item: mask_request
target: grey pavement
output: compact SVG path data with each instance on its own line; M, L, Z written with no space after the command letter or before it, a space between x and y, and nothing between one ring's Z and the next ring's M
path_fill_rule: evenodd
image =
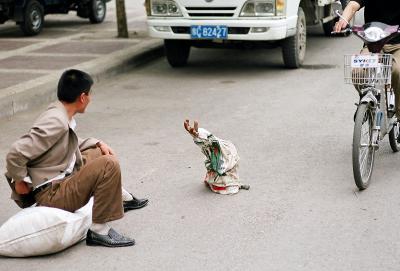
M39 270L150 270L191 270L330 271L344 270L357 271L396 271L400 269L400 217L397 213L400 205L399 165L400 154L391 151L386 139L377 154L371 185L366 191L358 192L353 181L351 158L354 104L358 97L352 86L343 84L343 55L355 52L363 45L356 37L342 38L326 38L319 27L310 34L306 63L301 70L288 70L283 68L280 50L219 50L193 49L188 66L183 69L171 69L164 58L159 59L98 84L87 112L77 117L79 136L97 136L114 147L121 164L124 186L136 195L150 197L150 203L146 208L128 213L123 219L113 222L112 226L127 235L134 237L138 243L133 247L114 249L87 246L82 242L60 253L37 258L19 259L0 258L0 271ZM205 173L202 155L184 129L182 123L185 118L198 119L201 127L208 129L219 137L232 140L237 147L241 158L239 172L241 179L251 185L251 189L232 196L221 196L211 192L201 183ZM41 110L33 110L17 115L10 120L1 120L0 157L4 157L11 143L28 129ZM0 182L1 223L20 210L9 198L9 188L5 182ZM0 168L5 168L4 159L0 159Z
M136 195L150 197L150 203L146 208L128 213L123 219L113 222L112 226L124 233L135 238L138 243L133 247L114 249L87 246L82 242L62 252L49 256L21 259L0 258L0 271L39 270L200 270L232 270L377 271L400 270L400 217L397 213L400 205L399 165L400 154L391 152L388 141L384 140L377 154L371 185L367 190L359 193L354 184L351 165L351 151L354 105L358 97L352 86L343 84L343 54L355 53L363 44L355 38L326 38L319 27L310 31L306 62L301 70L287 70L283 68L280 50L193 50L188 67L181 69L171 69L163 58L97 83L92 102L85 114L77 117L79 136L97 136L112 146L118 155L123 173L123 185ZM204 173L203 156L182 127L184 118L200 119L200 125L222 138L233 140L241 156L239 172L242 180L251 185L251 189L232 196L223 196L212 193L202 183ZM37 109L17 114L10 120L1 120L0 157L5 157L10 144L28 129L41 110ZM4 180L0 184L1 224L20 209L9 200L9 189ZM4 159L0 159L0 168L5 168Z
M82 69L93 75L97 82L104 81L112 76L129 68L133 65L138 65L149 59L160 56L162 52L160 40L149 38L146 32L145 13L142 1L126 1L126 6L129 34L129 39L117 38L117 31L115 9L115 1L110 1L107 6L107 14L106 19L102 24L92 25L88 20L77 17L75 11L67 15L46 15L45 24L42 34L34 37L24 37L17 26L12 21L0 26L0 118L9 117L17 112L31 108L55 99L55 88L61 73L68 68L75 68Z

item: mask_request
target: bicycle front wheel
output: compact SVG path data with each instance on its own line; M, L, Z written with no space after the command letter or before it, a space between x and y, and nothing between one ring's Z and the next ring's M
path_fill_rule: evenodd
M363 190L367 188L370 182L371 177L374 163L375 149L372 145L372 137L374 121L374 115L370 107L366 104L360 104L357 110L353 135L353 148L352 153L353 167L353 171L355 182L359 190Z

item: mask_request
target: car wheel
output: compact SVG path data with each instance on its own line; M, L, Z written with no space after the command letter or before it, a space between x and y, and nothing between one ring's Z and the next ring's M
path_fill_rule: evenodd
M90 6L89 18L91 23L95 23L94 24L103 22L105 18L106 14L106 5L105 0L92 0Z
M23 20L24 21L20 22L20 27L24 34L28 36L31 36L39 34L42 30L44 21L44 9L43 7L38 1L34 0L30 0L26 6L23 13Z

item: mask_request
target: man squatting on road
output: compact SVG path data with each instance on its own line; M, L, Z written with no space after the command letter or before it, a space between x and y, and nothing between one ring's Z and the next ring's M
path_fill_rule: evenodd
M400 0L352 0L347 5L343 13L344 20L341 18L335 25L333 31L338 32L346 28L348 22L353 18L355 14L360 8L365 7L364 13L365 23L376 22L381 22L390 25L400 25ZM400 37L396 37L383 47L383 53L391 54L393 55L392 78L391 84L394 90L395 96L395 104L396 116L400 121ZM367 47L365 45L361 52L365 54L369 52Z
M80 139L75 132L76 122L73 116L78 113L84 113L91 99L92 78L87 73L77 70L67 70L62 75L58 84L57 96L59 101L52 103L38 118L28 133L23 136L13 144L6 158L7 170L6 174L15 184L15 192L19 195L33 194L37 205L59 208L68 211L73 212L87 204L90 198L94 196L94 201L92 213L92 224L87 234L86 245L96 245L112 247L129 246L134 245L134 240L123 236L108 226L107 222L122 218L125 212L134 209L142 208L148 203L148 199L137 199L131 194L122 188L120 165L114 154L113 150L106 144L94 138Z

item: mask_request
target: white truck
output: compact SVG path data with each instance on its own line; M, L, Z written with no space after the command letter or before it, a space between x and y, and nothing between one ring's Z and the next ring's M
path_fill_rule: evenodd
M187 64L191 46L202 47L219 47L251 45L264 47L281 46L284 64L289 68L296 68L300 67L305 57L306 49L306 25L313 25L322 22L325 34L329 36L336 18L335 11L337 4L335 0L145 0L148 30L151 37L164 39L165 52L169 64L173 67L181 67Z

